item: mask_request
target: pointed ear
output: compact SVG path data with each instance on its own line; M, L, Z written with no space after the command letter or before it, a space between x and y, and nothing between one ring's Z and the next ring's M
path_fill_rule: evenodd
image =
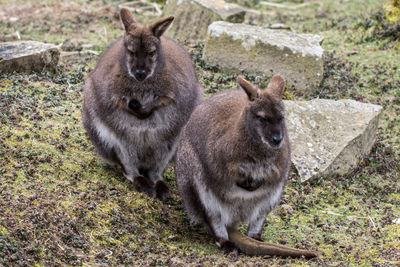
M149 26L155 37L156 36L158 38L166 31L174 19L173 15L168 17L166 17L158 19L158 20L151 24Z
M274 75L270 81L266 90L272 93L273 94L281 97L283 93L285 85L285 81L283 77L279 75Z
M258 88L253 85L253 84L246 80L241 76L240 75L237 79L237 83L242 87L248 96L250 101L252 101L256 99L259 96L260 92Z
M125 31L128 31L129 26L134 23L136 23L136 21L133 16L131 12L127 9L126 8L122 8L120 11L120 17L125 29Z

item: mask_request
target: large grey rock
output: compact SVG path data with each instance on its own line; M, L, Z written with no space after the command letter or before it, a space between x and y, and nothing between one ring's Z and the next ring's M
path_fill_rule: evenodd
M342 100L338 101L332 100L315 99L310 101L285 101L286 113L289 134L292 144L292 162L296 168L300 176L302 181L317 177L325 177L337 174L341 175L346 173L357 165L357 164L362 157L369 153L375 141L379 117L383 107L376 105L363 103L352 100Z
M60 53L58 47L54 45L35 41L17 41L13 42L8 42L0 43L0 72L27 71L37 71L39 72L45 69L54 70L58 62Z
M207 29L210 24L215 21L227 21L236 23L240 23L244 21L245 14L245 10L238 5L219 0L168 0L164 8L164 15L173 15L175 18L172 25L165 35L181 41L192 40L196 41L205 39L207 34Z
M291 32L274 30L263 27L254 26L243 24L235 24L219 21L211 24L208 29L207 38L203 55L204 60L212 64L217 64L225 70L229 71L238 72L244 70L251 73L257 73L267 76L271 76L275 74L280 74L284 76L289 86L292 86L294 90L303 91L315 90L320 84L323 77L323 50L320 44L323 40L322 36L309 34L296 34Z

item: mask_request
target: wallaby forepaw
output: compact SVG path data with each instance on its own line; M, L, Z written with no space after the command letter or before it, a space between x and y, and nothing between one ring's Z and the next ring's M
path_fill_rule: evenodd
M169 189L165 182L160 180L156 182L155 187L156 197L160 199L161 201L165 201L169 196Z
M153 197L155 196L154 184L153 183L150 179L143 176L138 176L134 178L133 183L135 187L135 189L139 192L143 192Z

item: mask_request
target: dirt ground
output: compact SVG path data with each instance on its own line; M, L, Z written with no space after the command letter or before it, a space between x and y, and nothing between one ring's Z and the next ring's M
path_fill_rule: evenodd
M172 198L164 203L135 191L130 183L122 178L121 171L107 166L95 154L81 123L82 83L95 64L100 54L123 32L118 13L119 6L123 1L97 0L57 1L53 0L0 0L0 41L23 40L36 40L60 45L62 52L57 72L0 74L0 266L49 266L68 265L105 266L109 265L168 266L276 266L284 265L337 266L400 266L400 86L400 26L386 23L382 14L382 0L337 0L284 1L288 5L308 3L294 10L257 5L248 9L256 11L247 16L247 21L257 24L285 23L297 32L317 33L325 37L323 47L326 51L324 80L317 92L304 95L288 92L288 97L295 99L327 98L334 99L347 98L382 105L385 110L380 118L377 140L370 155L366 156L355 170L344 176L324 177L302 184L298 183L298 174L293 170L279 206L268 216L263 235L265 240L290 246L318 250L321 257L312 260L271 257L256 257L223 255L203 228L190 225L176 188L173 167L169 167L164 176L172 191ZM226 89L235 87L236 76L219 70L217 66L210 66L201 59L203 43L186 44L196 64L200 80L208 95ZM150 12L144 16L141 12L135 15L138 20L149 22L158 15ZM267 83L265 78L247 74L248 79L260 85Z

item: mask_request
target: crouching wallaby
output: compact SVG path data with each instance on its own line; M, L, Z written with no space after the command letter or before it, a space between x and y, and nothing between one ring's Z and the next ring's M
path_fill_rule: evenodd
M125 34L103 53L96 67L86 80L84 87L83 122L91 140L100 156L110 162L122 166L125 177L132 182L137 190L146 192L163 200L167 198L169 193L168 187L163 181L163 172L176 151L177 138L183 125L187 122L194 108L201 99L202 94L191 57L184 48L172 40L162 36L173 20L173 16L162 18L149 25L144 25L136 21L127 9L121 9L120 16L125 28Z
M242 78L238 77L238 83L245 91L232 90L219 93L197 106L187 124L180 135L175 168L179 192L183 199L184 205L191 219L195 222L204 224L216 239L217 245L227 252L238 249L248 255L273 255L299 257L316 257L316 252L290 248L261 242L261 235L266 216L278 203L284 186L287 180L291 162L290 157L290 142L287 133L282 95L284 87L284 79L278 75L273 77L266 90L260 90ZM239 222L249 222L247 236L240 233L236 228Z

